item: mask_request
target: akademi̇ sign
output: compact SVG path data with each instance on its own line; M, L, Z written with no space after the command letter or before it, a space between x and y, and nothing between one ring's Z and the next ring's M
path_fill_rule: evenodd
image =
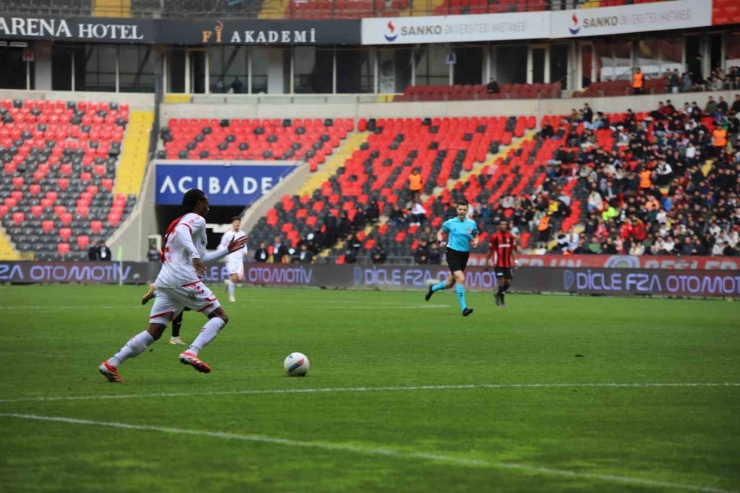
M159 20L157 39L158 44L257 45L356 45L360 43L360 20L252 20L227 19L212 21L193 21Z
M527 39L550 38L550 12L529 12L525 13L462 15L446 17L442 16L391 18L370 18L362 19L362 45L369 45L461 42Z
M570 38L679 29L683 29L708 26L712 25L712 0L680 0L674 1L649 3L627 6L557 11L551 12L551 38Z

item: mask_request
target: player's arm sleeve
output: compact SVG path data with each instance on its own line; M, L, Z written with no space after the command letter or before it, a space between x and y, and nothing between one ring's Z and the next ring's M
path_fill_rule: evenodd
M195 247L192 239L193 229L193 225L186 223L179 223L175 230L181 244L189 253L191 259L200 258L200 255Z
M444 222L442 226L442 230L444 233L448 233L450 232L450 228L447 222Z
M229 253L228 249L219 249L215 251L205 254L202 260L205 263L213 263L217 262L228 255Z

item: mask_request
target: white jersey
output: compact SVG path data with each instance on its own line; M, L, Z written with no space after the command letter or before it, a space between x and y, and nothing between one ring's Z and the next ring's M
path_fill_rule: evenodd
M246 237L246 235L243 231L239 230L235 232L231 229L223 234L219 247L219 250L226 249L232 240ZM226 255L225 260L226 263L237 263L241 264L243 261L243 257L247 255L248 249L247 244L243 248L232 253Z
M156 288L176 288L199 280L191 261L195 258L199 258L204 262L209 260L209 256L213 259L214 255L206 255L206 247L207 239L205 218L192 212L184 215L171 233L167 237L163 253L163 264L155 283Z

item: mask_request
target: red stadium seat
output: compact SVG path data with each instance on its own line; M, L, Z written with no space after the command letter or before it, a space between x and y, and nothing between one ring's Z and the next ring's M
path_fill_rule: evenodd
M77 237L77 243L80 249L84 249L83 250L87 248L90 242L90 237L85 235L81 235Z

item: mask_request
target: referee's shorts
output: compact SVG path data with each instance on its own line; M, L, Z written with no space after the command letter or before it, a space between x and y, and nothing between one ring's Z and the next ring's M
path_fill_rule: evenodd
M451 272L461 271L465 271L468 262L469 256L469 252L464 252L455 250L448 248L446 255L447 262Z

